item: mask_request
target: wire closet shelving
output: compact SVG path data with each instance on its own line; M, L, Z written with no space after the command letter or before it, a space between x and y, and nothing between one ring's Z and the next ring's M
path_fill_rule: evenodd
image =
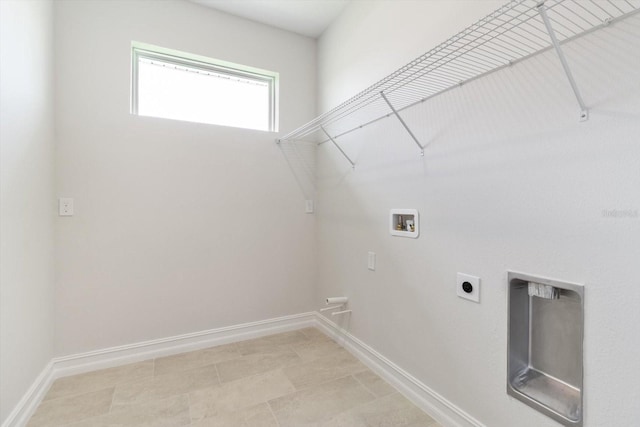
M640 11L640 0L513 0L497 10L336 107L280 138L277 142L311 141L320 144L331 141L353 167L353 162L338 144L337 139L368 125L390 116L396 116L423 154L424 147L401 117L402 111L461 85L550 49L555 49L574 93L580 110L580 120L588 120L588 109L581 96L561 47L563 43L622 19Z

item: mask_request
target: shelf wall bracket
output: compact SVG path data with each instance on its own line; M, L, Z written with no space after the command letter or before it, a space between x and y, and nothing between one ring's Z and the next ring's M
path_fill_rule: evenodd
M337 143L333 137L325 130L323 126L320 126L320 128L334 145L347 160L351 165L354 170L355 168L355 164L350 158L342 149Z
M382 97L394 114L398 119L402 125L409 134L415 143L420 149L421 156L424 156L424 147L420 143L416 137L397 111L390 102L384 93L385 92L380 92L381 97Z
M575 95L578 103L581 109L580 116L580 121L586 121L589 117L589 112L584 102L567 61L548 16L543 1L537 7L538 12L546 28L551 40L551 42L558 56L567 77Z

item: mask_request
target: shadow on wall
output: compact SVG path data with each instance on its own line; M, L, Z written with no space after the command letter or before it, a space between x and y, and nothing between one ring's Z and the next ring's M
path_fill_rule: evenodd
M281 141L278 144L306 200L314 200L316 188L316 151L317 147L315 143L303 141Z

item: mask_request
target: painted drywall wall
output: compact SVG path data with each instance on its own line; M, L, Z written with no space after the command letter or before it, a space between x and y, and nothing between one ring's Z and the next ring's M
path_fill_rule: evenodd
M0 219L0 423L3 422L53 356L54 285L53 246L55 201L53 184L53 147L54 135L53 112L53 57L51 52L53 28L53 7L50 1L3 1L0 5Z
M585 285L585 426L634 425L640 417L640 387L634 374L640 349L639 323L640 195L640 16L635 16L565 45L566 52L591 113L590 121L578 122L579 108L555 55L550 51L452 91L405 112L405 119L426 147L424 159L399 123L391 117L340 139L343 148L356 162L355 172L335 148L325 143L318 151L318 193L316 207L319 265L318 302L326 295L348 295L353 313L342 325L481 423L493 427L550 427L558 424L506 395L507 271L514 270ZM459 13L436 15L422 12L431 6L405 2L354 2L319 42L321 105L335 105L369 84L390 67L381 60L426 51L444 40L425 38L419 41L408 28L397 29L388 23L386 16L409 26L419 20L421 27L448 27L451 35L470 23L455 18L481 2L449 2ZM420 236L417 240L390 236L388 215L391 208L417 208L420 213ZM480 305L457 297L455 288L457 271L481 277ZM377 252L377 270L367 271L367 251ZM368 39L385 41L384 45L371 46Z
M500 0L485 0L481 1L465 0L398 0L394 1L353 1L322 35L318 41L318 102L320 113L335 106L424 53L433 47L502 6L504 2Z
M280 129L287 129L315 115L315 40L231 16L187 1L55 1L57 74L57 175L59 196L75 198L75 216L57 219L56 355L64 355L304 312L311 310L314 275L314 217L304 213L304 197L271 133L129 115L130 85L130 48L132 40L273 71L280 72Z

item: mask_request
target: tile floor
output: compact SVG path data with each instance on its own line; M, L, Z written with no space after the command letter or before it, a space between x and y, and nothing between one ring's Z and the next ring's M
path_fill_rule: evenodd
M434 420L411 403L332 340L316 329L309 328L260 338L58 379L52 386L29 423L28 427L51 426L96 427L100 426L199 427L418 427L440 427Z

